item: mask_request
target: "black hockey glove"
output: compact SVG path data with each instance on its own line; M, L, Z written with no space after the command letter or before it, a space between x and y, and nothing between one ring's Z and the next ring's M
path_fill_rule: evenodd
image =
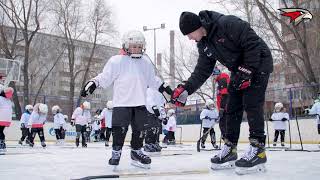
M251 80L253 72L249 67L243 66L239 66L237 71L231 81L231 85L237 90L243 90L247 88L251 85Z
M168 118L164 118L162 122L164 125L167 125L168 121Z
M185 89L184 85L180 84L176 87L178 88L175 88L171 97L171 102L175 104L177 106L184 106L186 103L188 95L188 93Z
M158 91L162 94L166 101L166 102L170 102L170 99L173 92L171 88L168 84L164 83L159 87Z
M155 115L158 117L160 116L160 112L157 106L152 106L152 109Z
M26 128L26 127L24 123L21 123L21 128Z
M89 94L88 93L92 94L97 87L94 81L88 81L84 87L83 88L81 92L81 96L84 97L85 97Z
M282 118L282 121L287 121L289 119L286 118Z
M71 123L70 121L71 126L74 126L75 124L75 119L71 119Z

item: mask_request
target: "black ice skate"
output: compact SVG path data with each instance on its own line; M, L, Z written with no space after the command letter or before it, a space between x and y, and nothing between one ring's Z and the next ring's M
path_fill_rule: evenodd
M75 143L77 148L79 145L79 138L76 138L76 142Z
M23 145L23 143L20 139L18 143L18 144Z
M153 147L156 151L157 152L161 152L162 148L159 144L160 143L156 143L151 145L153 146Z
M174 140L168 140L167 145L175 145L176 143L176 141Z
M237 150L235 145L230 142L226 140L225 139L225 143L222 147L218 154L211 158L211 164L212 162L211 169L215 170L235 168L235 162L237 159Z
M109 160L108 164L112 166L113 166L113 171L116 171L120 161L122 150L121 152L121 147L115 147L113 151L112 149L112 156Z
M236 161L235 163L236 169L236 173L240 175L258 172L264 172L266 171L265 166L265 164L267 161L264 145L264 143L260 143L255 139L250 139L250 144L249 148L245 154L241 157L241 159Z
M132 163L130 163L134 166L146 169L150 169L151 168L150 163L151 165L151 158L143 153L144 152L140 149L141 150L131 150L131 155Z
M284 147L285 145L285 143L283 142L281 142L281 146Z
M6 152L6 145L4 141L5 140L0 140L0 155L4 155Z
M41 145L44 149L46 146L45 142L43 141L42 140Z
M105 141L105 147L109 147L109 142L107 141Z
M201 142L201 148L204 149L205 149L205 143L203 142Z
M87 148L87 144L82 144L82 148Z
M153 145L149 143L150 144L145 144L144 149L144 151L149 153L156 152L156 150Z

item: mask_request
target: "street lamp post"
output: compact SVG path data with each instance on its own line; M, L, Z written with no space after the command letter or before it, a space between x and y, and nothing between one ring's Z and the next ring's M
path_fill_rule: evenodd
M157 63L156 60L156 30L159 29L164 29L165 27L165 23L163 23L159 26L161 27L148 28L147 26L143 26L143 31L153 30L154 34L154 61L155 63L154 62L155 67Z

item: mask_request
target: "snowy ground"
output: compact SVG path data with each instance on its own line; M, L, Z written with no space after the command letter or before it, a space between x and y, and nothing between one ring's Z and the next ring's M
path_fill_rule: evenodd
M152 157L152 167L149 171L130 166L129 146L125 146L119 168L122 174L133 174L128 177L123 177L127 179L144 180L150 179L155 180L163 179L186 180L203 180L208 179L221 180L230 179L235 180L239 179L254 180L264 180L281 179L289 180L300 179L315 180L320 178L320 152L279 151L267 151L268 162L266 165L267 169L267 173L253 174L240 176L235 174L233 170L228 170L212 171L210 168L210 158L214 155L215 151L206 151L196 152L195 144L185 144L183 145L177 145L163 149L162 156L156 157ZM0 180L30 179L35 180L51 180L74 179L90 176L118 174L112 171L112 168L106 165L111 153L111 148L105 148L103 143L89 143L87 148L75 148L73 144L69 143L61 147L49 143L46 149L41 148L38 142L33 149L16 145L16 142L8 142L7 154L0 156ZM240 144L238 148L238 152L240 157L248 145ZM320 150L316 145L304 145L304 149L315 150ZM141 175L138 177L133 177L138 174Z

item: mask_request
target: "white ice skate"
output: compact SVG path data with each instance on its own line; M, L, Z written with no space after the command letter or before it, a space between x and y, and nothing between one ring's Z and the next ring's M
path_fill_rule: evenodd
M261 164L251 167L247 168L241 167L236 167L235 172L237 173L235 174L241 175L250 174L260 172L266 172L265 164Z

